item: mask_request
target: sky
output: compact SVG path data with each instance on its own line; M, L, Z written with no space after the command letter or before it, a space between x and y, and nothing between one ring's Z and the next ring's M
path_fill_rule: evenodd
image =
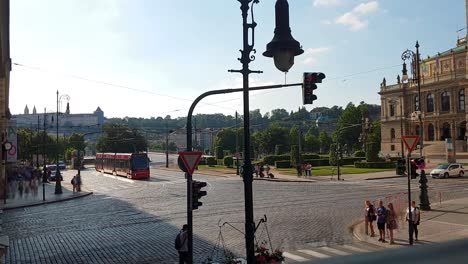
M229 73L228 69L241 69L239 58L242 45L242 20L239 1L235 0L185 0L173 1L151 0L11 0L10 32L12 67L10 90L10 109L13 115L23 113L26 104L31 111L34 105L40 113L56 111L56 92L59 91L64 107L68 94L71 113L91 113L99 106L107 117L177 117L186 116L191 103L199 95L209 90L242 87L242 76L238 73ZM293 36L302 46L305 53L295 58L295 64L286 75L275 68L273 60L262 55L272 38L275 25L274 0L262 0L254 6L256 60L250 63L250 70L262 70L263 74L250 74L250 86L302 82L302 72L324 72L327 77L315 92L318 98L313 105L305 106L309 110L315 107L365 103L380 104L379 91L383 76L389 85L396 82L396 76L401 73L401 53L407 49L414 49L415 41L419 41L422 58L455 47L457 38L466 35L465 0L289 0L290 24ZM279 108L296 111L302 104L302 92L299 86L280 89L252 92L250 96L250 110L259 109L263 113ZM235 111L243 112L242 93L234 93L208 97L200 102L194 113L235 115Z

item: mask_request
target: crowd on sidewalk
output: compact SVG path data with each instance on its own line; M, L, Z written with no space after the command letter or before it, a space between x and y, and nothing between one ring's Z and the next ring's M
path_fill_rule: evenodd
M376 222L379 235L378 242L386 243L386 235L388 234L390 244L395 244L394 239L394 232L399 226L397 221L398 217L397 212L395 211L393 203L389 203L386 208L381 200L379 201L379 205L376 209L368 199L365 203L365 221L366 227L370 228L370 236L375 237L374 221ZM406 209L405 221L410 225L410 243L412 243L413 235L414 235L416 241L418 241L418 227L420 223L420 209L416 206L416 202L412 201L410 209Z

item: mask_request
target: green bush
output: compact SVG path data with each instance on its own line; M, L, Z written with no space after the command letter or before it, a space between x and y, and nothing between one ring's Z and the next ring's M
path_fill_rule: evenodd
M291 168L291 161L289 160L279 160L281 161L276 161L275 163L275 167L278 168Z
M302 154L302 157L304 160L309 159L319 159L321 158L320 155L316 154Z
M216 159L223 159L223 150L221 146L217 146L215 149L215 153Z
M374 143L369 143L367 144L366 159L369 162L374 162L379 160L378 154L380 150L380 143L378 143L372 142Z
M331 166L335 166L337 164L336 160L337 162L336 144L334 143L330 145L329 162L329 163Z
M226 166L230 168L234 167L233 166L233 157L231 156L225 156L223 162L224 166Z
M313 167L318 166L329 166L329 159L305 159L304 162L304 164L311 164Z
M290 155L267 155L269 156L265 156L262 161L264 164L273 165L274 165L276 161L290 160Z
M355 157L365 157L366 155L366 153L362 150L357 150L354 154Z
M362 161L360 162L355 162L354 165L357 168L395 168L396 166L397 165L393 162L370 162Z
M290 155L291 165L296 166L296 165L301 163L300 151L297 145L292 145Z
M213 166L217 165L217 162L216 157L207 157L206 160L206 164L209 166Z

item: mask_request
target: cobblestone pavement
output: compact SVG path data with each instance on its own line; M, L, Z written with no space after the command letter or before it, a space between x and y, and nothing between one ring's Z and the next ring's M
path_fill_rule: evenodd
M173 248L174 238L182 224L186 222L186 184L182 173L170 171L153 170L151 181L135 181L109 175L103 175L90 169L82 172L85 188L94 192L92 196L65 202L4 212L3 229L10 238L10 246L6 263L175 263L177 256ZM370 199L388 198L390 194L405 193L406 179L390 179L377 181L296 183L255 181L254 186L255 216L258 221L264 214L268 216L267 226L274 247L281 248L297 256L317 246L350 245L354 241L346 227L362 216L363 200ZM197 264L209 256L214 248L221 229L226 247L239 255L244 255L244 236L227 224L220 229L217 224L226 222L243 231L244 208L243 185L240 178L219 178L194 175L194 179L208 181L208 195L202 198L203 206L194 212L194 257ZM467 195L468 178L430 180L430 193L449 193L451 199ZM269 239L265 227L259 227L256 237L261 241ZM413 192L418 193L417 182L413 179Z

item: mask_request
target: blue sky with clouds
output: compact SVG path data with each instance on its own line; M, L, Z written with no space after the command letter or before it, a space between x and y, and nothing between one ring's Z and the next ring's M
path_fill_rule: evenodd
M151 0L13 0L11 4L11 60L24 66L13 66L10 99L12 113L22 113L26 103L31 110L34 104L41 113L44 108L55 110L55 91L70 95L71 111L75 113L92 112L100 105L107 117L129 117L185 116L193 99L207 90L240 87L242 83L241 75L226 70L242 68L237 59L242 46L242 28L240 6L237 0L173 1ZM349 102L380 103L378 94L380 81L386 76L388 83L393 83L401 70L401 54L406 48L414 49L415 41L419 40L422 57L447 50L455 46L458 30L465 27L465 0L442 1L438 0L289 0L292 36L302 44L305 53L295 59L295 64L286 76L275 68L272 60L261 55L273 36L275 0L261 0L254 8L255 19L257 23L255 45L257 52L256 60L249 65L252 70L264 70L264 74L251 74L251 85L279 84L300 82L303 71L322 71L328 76L316 91L318 99L309 109L319 106L345 105ZM251 109L259 109L264 113L276 108L296 109L302 105L300 87L251 93ZM196 113L221 113L233 115L236 110L242 113L242 94L209 97L196 109ZM464 29L459 36L467 34Z

